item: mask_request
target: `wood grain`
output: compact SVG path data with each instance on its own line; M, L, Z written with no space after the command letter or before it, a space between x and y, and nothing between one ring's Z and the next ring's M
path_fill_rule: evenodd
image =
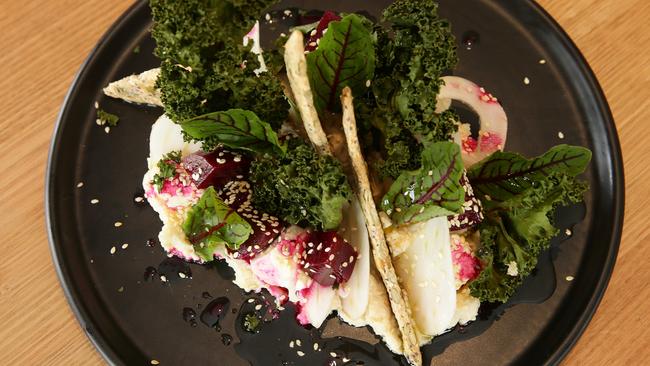
M43 197L45 163L49 142L59 108L75 73L98 39L119 15L130 6L131 0L84 0L20 1L0 0L0 113L0 171L4 172L0 194L0 250L4 257L0 267L0 365L84 365L103 364L102 359L84 335L66 303L50 258L45 229ZM614 275L602 303L587 330L564 362L568 365L637 365L650 358L650 286L647 280L650 275L650 228L645 219L650 213L650 166L646 156L650 151L642 139L650 134L650 31L647 26L650 15L650 3L646 0L540 0L542 4L568 32L584 54L600 80L612 108L623 147L627 194L626 217L623 239Z

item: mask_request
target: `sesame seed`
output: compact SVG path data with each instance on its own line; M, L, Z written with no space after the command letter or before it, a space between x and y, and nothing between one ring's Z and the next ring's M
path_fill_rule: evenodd
M124 291L124 287L122 285L117 291L121 293L122 292Z
M331 247L326 247L324 251L327 253L331 251Z
M300 339L296 339L296 344L299 346L301 346L301 340Z
M558 132L558 136L560 139L564 139L565 136L564 136L563 132L559 131L561 132Z
M259 311L260 309L261 311L262 306L263 305L259 304L255 306L255 310Z
M572 276L566 276L565 279L566 281L570 282L574 280L574 277Z
M302 357L306 354L305 353L299 350L298 352L297 350L297 355L301 357Z
M150 361L151 365L158 365L159 363L159 361L158 361L154 359Z
M97 199L92 199L90 202L92 203L90 204L94 204L92 205L99 203L99 200Z
M123 243L125 244L122 244L121 248L123 249L127 249L129 245L128 243Z
M268 12L265 16L265 18L267 21L271 20L271 16Z
M188 277L187 276L186 274L182 272L178 272L178 275L179 277L184 279Z
M111 246L110 253L111 254L115 254L116 250L117 249L113 246L112 248Z
M246 301L249 303L253 303L255 300L252 298L251 298Z
M330 352L329 355L334 358L338 357L336 356L338 355L334 352Z
M166 282L167 280L166 276L165 275L161 275L160 278L160 279L162 282Z
M95 109L98 109L99 108L99 104L96 100L94 104Z
M565 233L567 236L571 236L572 235L572 231L570 229L566 229L565 232Z
M115 222L114 225L116 227L121 227L123 224L122 223L118 221L119 222Z
M289 343L289 347L292 348L294 348L294 341L290 341Z
M107 135L110 131L110 127L108 126L107 125L104 129L105 133L107 133Z
M539 64L546 64L546 60L544 59L540 59L539 62Z
M345 363L346 363L350 361L350 359L345 357L341 360Z
M347 267L348 266L348 262L343 262L342 265L342 267Z
M529 85L530 83L530 79L528 77L524 77L523 81L525 85Z
M336 255L332 254L328 257L329 261L331 261L336 257L334 256Z
M134 201L139 203L143 201L144 200L143 197L136 197L134 200Z
M84 183L83 182L79 182L77 185L77 188L79 188L83 187Z
M314 351L318 351L319 346L318 343L314 343L313 345L313 349Z
M354 256L350 256L349 261L349 263L352 263L354 260Z
M319 243L316 249L317 250L319 251L322 250L323 243Z

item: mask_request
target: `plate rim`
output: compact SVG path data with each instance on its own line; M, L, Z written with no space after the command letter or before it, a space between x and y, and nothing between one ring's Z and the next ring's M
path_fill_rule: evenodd
M599 114L603 117L605 128L607 132L606 139L612 153L610 157L614 170L613 179L613 226L614 230L610 236L607 256L595 289L592 293L586 306L567 334L562 335L563 340L553 352L548 355L544 364L551 365L559 364L576 344L590 323L604 295L610 281L617 258L623 229L625 200L625 178L621 147L612 112L606 97L598 80L586 59L571 38L555 19L539 4L533 0L520 1L518 6L527 7L543 20L555 34L563 47L572 58L584 77L587 85L594 95ZM141 7L147 6L147 1L135 1L113 23L105 32L82 63L71 83L58 113L49 146L45 176L44 196L45 216L49 248L57 277L69 305L79 325L95 348L108 364L125 364L123 359L114 350L101 332L90 332L87 325L94 329L95 325L88 313L81 296L73 285L67 267L67 263L59 248L58 239L53 226L55 222L53 209L54 183L51 175L56 158L55 154L61 138L62 126L69 109L72 97L78 87L78 84L88 71L89 66L103 47L125 23L137 14Z

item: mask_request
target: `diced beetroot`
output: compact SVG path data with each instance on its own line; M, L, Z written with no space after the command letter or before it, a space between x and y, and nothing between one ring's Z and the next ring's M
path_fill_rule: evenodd
M357 258L357 254L354 248L343 238L335 231L327 232L313 232L308 239L300 264L310 277L319 284L326 287L347 282L352 274Z
M318 46L318 42L323 35L323 32L327 29L330 22L334 21L338 21L343 19L335 13L330 11L326 11L323 15L318 24L316 29L311 33L306 46L305 47L305 51L308 52L314 51Z
M260 214L249 206L242 206L236 210L251 226L253 230L249 237L239 248L233 255L235 258L249 261L257 255L267 249L280 235L286 225L277 218L266 214Z
M220 186L233 179L238 175L247 176L250 165L250 160L243 155L220 148L212 152L199 152L185 157L182 161L182 165L188 172L198 188L204 189L210 186Z
M477 199L469 182L464 172L460 182L465 191L465 200L463 206L464 211L460 214L448 216L450 231L460 231L478 225L484 219L481 202Z

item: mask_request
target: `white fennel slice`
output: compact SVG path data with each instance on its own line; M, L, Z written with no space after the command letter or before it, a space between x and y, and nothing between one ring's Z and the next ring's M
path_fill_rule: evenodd
M338 290L341 295L342 310L350 317L354 319L361 317L365 312L368 305L370 273L370 246L368 233L366 228L364 214L356 197L354 197L351 202L349 209L344 215L344 221L341 227L346 229L340 234L357 250L358 256L351 278Z
M199 143L189 143L183 140L181 127L163 114L154 124L151 131L149 144L150 150L150 156L148 160L148 164L150 168L156 164L164 155L172 151L181 151L182 157L200 150L201 146Z
M394 262L400 281L407 293L414 321L419 333L428 336L435 336L443 333L448 329L456 310L456 291L451 252L450 236L446 217L440 217L424 222L401 227L396 230L408 230L410 235L402 236L410 238L411 242L402 253L394 258Z

